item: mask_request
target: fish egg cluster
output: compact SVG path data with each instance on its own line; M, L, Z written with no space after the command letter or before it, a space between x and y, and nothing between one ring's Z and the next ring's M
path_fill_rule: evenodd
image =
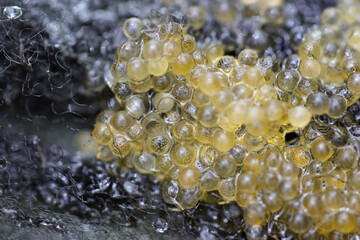
M334 231L345 234L360 231L360 191L359 141L354 135L353 129L359 126L350 120L347 108L356 102L360 93L360 27L358 17L360 6L357 1L339 2L338 7L325 9L321 17L321 24L307 33L296 54L287 57L280 62L270 56L260 56L258 50L244 49L236 56L226 55L224 43L215 42L197 47L196 38L188 34L188 29L201 29L206 21L206 10L199 6L192 6L187 11L190 21L184 23L165 18L160 22L147 19L130 18L124 23L123 32L128 39L118 47L111 69L112 78L107 80L119 104L118 110L105 110L98 115L92 135L98 144L97 159L116 162L125 168L134 168L141 173L150 174L161 180L161 188L164 201L184 209L194 208L200 201L223 204L234 201L243 209L245 222L250 226L259 227L276 220L297 234L313 233L326 235ZM220 3L215 14L220 22L231 22L237 14ZM267 16L273 22L282 21L271 6ZM267 1L276 7L283 1ZM258 1L242 0L245 5Z

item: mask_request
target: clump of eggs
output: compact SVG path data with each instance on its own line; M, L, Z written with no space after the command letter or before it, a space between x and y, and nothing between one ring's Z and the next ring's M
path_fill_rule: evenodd
M194 208L199 201L224 204L235 200L243 210L246 223L254 227L264 225L275 216L295 233L304 234L312 231L325 235L336 230L343 234L360 231L360 193L359 141L349 135L352 124L346 126L347 108L360 97L360 28L354 12L350 10L352 1L345 1L336 8L325 9L321 17L322 24L308 32L296 55L289 56L280 63L270 56L259 56L257 50L243 49L237 57L225 54L225 46L221 43L207 44L197 49L196 38L188 34L187 29L201 29L206 22L206 10L199 6L191 6L187 12L190 21L185 23L167 20L157 24L137 18L130 18L124 23L123 30L128 39L118 47L111 69L112 79L110 84L119 106L117 110L105 110L98 115L92 135L98 144L97 158L104 161L115 161L128 168L134 168L141 173L150 174L161 180L161 187L164 200L183 209ZM224 22L231 22L231 10L220 6L217 18Z

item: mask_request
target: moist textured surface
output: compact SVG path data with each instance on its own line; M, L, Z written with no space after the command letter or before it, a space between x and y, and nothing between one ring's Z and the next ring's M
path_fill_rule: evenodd
M1 221L0 232L5 233L0 238L9 239L26 238L49 239L80 239L103 238L118 239L171 238L179 232L183 233L182 237L210 239L215 238L251 238L252 235L266 236L266 230L259 232L248 232L243 224L241 210L235 203L225 206L200 203L195 209L185 213L170 211L174 207L164 204L161 198L158 182L151 177L130 171L118 173L108 164L96 161L94 157L85 157L76 153L70 140L79 129L91 127L94 123L96 114L103 108L115 105L111 93L104 87L103 76L110 66L113 54L118 44L124 40L120 27L127 17L135 16L144 17L153 8L159 9L160 3L138 2L94 1L90 3L86 1L18 1L0 1L1 12L0 33L1 42L0 64L1 127L0 160L0 191ZM287 36L293 27L302 25L307 27L319 22L320 13L323 8L334 5L334 1L289 1L290 6L297 9L295 25L279 28L279 41L273 44L276 54L280 58L296 51L297 47L281 41L281 36ZM351 122L359 123L360 116L359 105L355 104L347 110L354 118L343 120L345 124ZM209 23L208 27L200 31L198 41L212 31L221 33L222 25ZM11 15L9 9L5 12L5 6L20 5L22 14ZM350 124L350 136L360 137L359 126ZM274 236L291 236L292 232L283 232L280 226L278 231L272 231ZM235 48L228 51L238 53L242 47L234 44ZM88 75L92 78L86 84L83 77ZM325 117L320 120L325 122L329 120ZM303 32L299 30L300 40ZM277 228L270 224L268 228ZM165 231L165 235L158 232Z

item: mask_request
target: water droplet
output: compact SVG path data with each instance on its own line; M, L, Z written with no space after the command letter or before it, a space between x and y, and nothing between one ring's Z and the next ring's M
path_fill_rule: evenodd
M130 194L135 194L137 191L137 187L134 183L127 181L123 184L124 189Z
M205 228L201 231L200 235L200 239L203 240L215 240L216 238L214 234L210 233L208 229L206 228Z
M11 19L15 19L19 18L22 14L22 9L20 7L16 6L9 6L4 8L3 13L7 18Z
M11 152L16 152L20 151L22 146L20 144L16 143L11 143L8 150Z
M164 219L160 218L158 218L154 223L153 221L153 226L156 231L160 233L164 233L168 228L168 224Z

